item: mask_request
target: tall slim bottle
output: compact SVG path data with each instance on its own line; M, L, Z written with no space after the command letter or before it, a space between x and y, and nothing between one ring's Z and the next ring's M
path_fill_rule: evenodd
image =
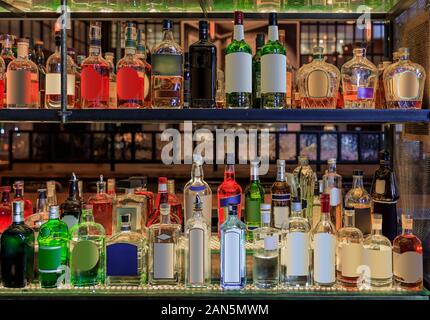
M12 221L12 211L10 197L10 187L0 187L1 194L0 211L0 233L3 233L11 223Z
M104 228L106 235L111 235L113 231L112 222L112 199L106 192L106 183L103 179L103 175L100 175L100 179L97 183L97 194L93 196L88 199L88 203L93 206L93 215L96 222L101 224Z
M336 230L339 230L342 226L342 178L336 171L336 159L333 158L328 160L328 169L326 173L323 177L324 185L324 193L329 194L330 206L330 214L331 220L336 227Z
M11 35L5 34L1 36L0 41L1 39L2 49L0 55L3 60L5 64L4 68L5 76L4 74L4 78L3 95L4 93L2 104L5 106L7 103L6 99L7 97L7 68L10 62L15 59L15 58L14 54L12 50L13 40L13 36Z
M253 58L252 71L253 98L253 108L261 108L261 50L265 43L265 33L258 33L256 39L256 52Z
M3 108L4 104L5 96L5 84L6 68L4 59L0 56L0 109Z
M47 221L49 217L48 215L48 211L47 198L46 189L39 189L37 190L38 194L38 198L36 204L36 212L25 219L25 223L31 228L32 228L35 234L35 238L37 238L41 225Z
M43 41L36 41L34 45L34 63L37 65L38 69L38 80L39 86L38 99L39 97L38 106L41 108L45 108L45 93L46 89L45 84L47 71L45 63L45 57L43 52L43 48L44 44Z
M13 200L13 201L17 201L20 200L24 202L24 218L26 218L33 214L33 205L30 199L24 198L24 181L15 181L13 186L15 193Z
M75 173L72 173L72 176L69 182L69 193L68 197L63 204L62 203L60 208L61 214L61 221L67 224L68 228L70 229L79 222L81 214L82 204L78 194L78 181Z
M277 177L274 183L271 188L271 205L272 211L271 222L272 226L278 229L281 229L287 221L290 213L290 209L291 189L289 185L286 180L285 171L285 160L277 160Z
M146 47L144 34L143 30L139 29L137 31L137 50L136 57L142 61L144 65L145 70L144 93L144 104L146 108L152 108L151 95L151 66L147 60L147 51Z
M158 192L155 201L155 209L150 215L148 218L148 221L147 225L149 228L152 224L159 223L160 215L160 205L164 203L164 204L168 204L168 197L167 182L167 178L165 177L159 177L158 180Z
M247 240L252 241L253 239L253 235L252 231L260 226L261 220L260 207L264 200L265 191L259 179L259 169L258 162L251 162L250 171L250 184L246 187L245 192L245 218L247 230Z
M117 108L118 104L117 101L117 76L115 70L115 62L114 64L115 57L113 52L106 52L105 55L105 59L109 66L109 100L108 104L109 108Z
M300 189L300 194L302 205L302 209L305 210L305 216L308 220L308 221L312 222L314 193L315 189L315 185L317 178L315 173L309 164L309 159L305 156L298 156L298 167L294 168L293 174Z

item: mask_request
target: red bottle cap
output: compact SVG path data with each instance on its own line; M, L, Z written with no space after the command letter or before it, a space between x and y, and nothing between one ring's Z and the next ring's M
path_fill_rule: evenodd
M234 14L234 24L237 25L243 25L244 17L244 13L241 11L235 11Z
M158 183L161 184L167 184L167 177L159 177Z
M329 194L326 194L324 193L320 195L320 201L321 211L322 213L326 213L330 212L330 198Z

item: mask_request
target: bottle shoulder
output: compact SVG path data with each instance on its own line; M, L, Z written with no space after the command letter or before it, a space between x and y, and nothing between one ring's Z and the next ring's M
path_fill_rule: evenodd
M170 40L164 40L155 46L152 52L153 55L159 55L157 54L164 55L162 54L169 55L183 55L183 50L181 46L179 44L174 41Z
M26 59L16 58L10 62L7 68L7 71L27 70L33 73L39 73L39 70L36 64L30 60Z
M364 238L364 244L365 248L370 249L376 250L380 248L382 249L384 247L391 249L392 247L391 241L387 238L381 234L382 235L374 235L370 234Z
M225 232L232 229L237 229L243 231L247 230L246 229L246 225L243 222L236 218L233 218L229 217L221 226L220 228L221 232Z
M106 233L104 228L101 224L94 222L80 222L80 223L74 226L70 229L70 235L72 239L78 239L82 237L100 237L104 238Z
M144 69L145 67L145 65L142 60L141 60L135 55L126 55L118 61L116 67L117 72L122 68L127 68L125 67L132 68L139 68Z
M108 61L104 59L101 55L89 55L82 63L81 68L83 69L87 66L97 65L109 69L109 65Z
M378 75L379 72L376 66L369 60L367 58L363 57L364 58L354 58L343 65L341 69L341 73L343 74L353 72L356 72L352 70L359 69L366 70L370 71L373 75Z
M141 245L145 242L146 239L144 235L138 232L130 231L121 231L114 234L107 239L106 243L107 245L111 244L120 243L131 243Z
M363 237L363 233L358 228L352 227L345 227L338 230L337 237L339 242L345 242L351 241L358 242L362 243L364 239Z
M419 64L413 62L409 60L401 60L396 63L389 65L384 71L384 79L392 78L393 77L398 74L407 73L411 73L411 72L415 74L417 78L424 79L426 78L426 72L424 68Z
M286 50L284 46L278 41L273 41L269 40L262 48L261 51L261 55L262 57L269 54L278 54L287 56L286 55Z
M3 232L2 237L11 236L23 235L27 237L28 236L33 236L34 238L34 233L33 229L24 223L16 224L13 223Z
M244 41L246 40L235 40L235 39L227 46L226 51L226 55L235 53L239 53L239 52L243 53L247 53L251 55L252 55L252 50L250 46Z

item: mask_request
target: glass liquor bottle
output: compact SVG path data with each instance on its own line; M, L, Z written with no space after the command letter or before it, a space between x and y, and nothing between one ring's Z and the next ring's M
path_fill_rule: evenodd
M147 225L149 228L152 224L159 223L160 215L160 205L164 203L165 204L169 203L168 202L168 201L167 178L165 177L159 177L158 180L158 192L155 201L155 209L152 213L151 211L148 221Z
M126 193L124 195L120 195L115 198L113 202L113 227L115 232L120 232L122 225L121 217L125 215L129 215L127 224L131 231L138 232L146 234L146 226L148 213L147 210L147 198L143 195L139 195L134 193L134 188L129 188L131 189L126 189Z
M12 211L10 199L10 191L11 191L10 187L1 187L0 189L1 193L0 212L0 234L4 232L10 225L12 221Z
M109 108L109 86L110 68L108 62L102 58L101 51L101 25L96 22L92 22L90 27L89 36L90 43L89 56L82 62L81 69L81 108Z
M305 217L310 222L314 219L312 218L313 212L313 205L314 197L315 185L317 178L315 173L309 164L309 159L305 156L298 156L298 167L294 168L293 175L297 184L300 189L300 194L302 205L302 209L305 210Z
M330 206L330 214L331 220L336 227L336 230L339 230L342 226L342 178L336 171L336 159L333 158L328 160L328 169L326 173L323 177L324 189L324 193L329 194Z
M115 198L116 194L116 180L113 178L109 178L107 181L107 194L111 196L113 198Z
M109 66L109 100L108 104L109 108L117 108L117 76L115 72L115 65L114 61L115 57L113 52L105 52L105 59Z
M251 162L250 171L250 184L246 187L245 192L245 218L247 230L247 240L252 241L253 239L253 235L252 231L260 226L261 221L260 208L261 204L265 202L264 201L265 191L259 179L259 169L258 162Z
M72 176L69 182L69 193L68 197L65 201L60 207L61 213L61 221L67 224L68 228L70 229L78 223L81 215L82 207L82 203L79 198L78 191L78 181L75 173L72 173Z
M253 108L261 108L261 50L265 43L265 33L258 33L256 39L256 52L253 58L252 63L252 74L253 96Z
M106 192L106 182L103 181L103 175L100 175L100 179L97 183L97 194L92 196L88 199L88 203L93 206L93 212L94 218L96 222L102 225L107 235L111 235L113 230L112 225L112 199Z
M1 257L1 277L3 286L7 288L23 288L32 282L34 275L34 243L35 239L33 230L24 223L24 204L21 200L12 202L12 223L3 233L1 237L0 247Z
M39 97L38 106L41 108L45 108L46 81L47 68L45 62L45 57L43 52L44 42L42 41L36 41L34 44L34 63L37 65L39 73L38 74L38 80L39 86L38 99Z
M212 219L212 192L210 186L204 181L203 166L203 160L200 154L193 154L193 163L191 173L191 180L185 185L183 190L184 196L184 204L185 222L192 217L193 213L194 204L197 194L202 204L203 216L208 227L211 231Z
M68 248L69 238L68 227L64 222L60 221L60 213L59 206L49 206L49 220L41 226L37 239L38 243L38 267L40 283L42 288L55 288L60 284L59 281L60 276L66 271L68 260L69 246Z
M147 215L146 220L148 226L149 218L153 215L154 211L154 201L155 197L153 192L148 190L147 185L147 177L141 177L141 179L140 183L141 183L140 187L134 189L135 194L138 195L143 196L147 199L146 202L146 209Z
M391 63L390 61L382 61L378 66L378 70L379 74L378 79L378 87L376 95L375 106L376 109L385 109L387 108L386 103L385 90L383 76L384 72Z
M146 283L147 279L147 268L146 264L147 258L147 250L146 239L141 232L137 232L133 231L130 223L132 219L132 214L125 211L119 214L120 226L119 231L114 233L106 242L106 285L138 285Z
M191 82L190 65L189 52L185 52L184 55L184 66L183 70L184 84L184 102L183 107L185 108L189 108L190 104L190 80Z
M39 105L39 73L37 65L28 59L29 39L18 39L18 52L17 59L12 60L9 64L7 68L6 80L7 94L7 108L37 108Z
M354 208L355 212L355 226L365 235L370 234L371 230L371 198L368 192L364 189L363 176L363 171L359 170L354 170L353 175L353 183L352 187L349 191L345 196L345 206Z
M375 65L366 58L366 49L362 48L358 48L353 51L354 55L353 59L349 61L342 66L341 72L345 109L375 109L375 97L378 84L378 70Z
M47 60L46 66L45 91L45 108L61 108L61 57L60 53L61 37L58 32L55 37L56 50ZM67 55L67 108L73 108L75 104L75 66L71 57Z
M5 99L5 81L6 69L5 62L1 56L0 57L0 109L3 108Z
M234 154L227 154L227 164L225 167L224 176L224 180L218 188L217 190L218 206L218 233L220 232L220 228L226 218L228 214L227 210L229 205L237 205L238 220L241 216L241 205L242 189L235 179L234 158Z
M190 72L190 108L216 108L216 90L217 68L217 49L215 45L209 41L209 23L206 21L199 21L199 40L190 46L189 50Z
M370 195L371 194L374 213L382 214L383 218L382 225L382 234L392 241L398 235L397 224L398 226L397 209L397 202L399 198L399 190L398 188L395 174L390 165L391 156L387 151L382 151L380 154L380 166L374 174Z
M221 240L220 246L221 264L221 278L220 280L221 288L226 290L230 289L235 290L239 290L244 288L246 284L246 255L245 244L246 240L245 236L246 232L246 225L238 218L238 207L237 203L232 205L228 205L228 216L220 228Z
M14 201L23 201L24 203L24 217L25 219L31 215L33 214L33 206L31 200L24 198L24 181L15 181L14 185L13 186L15 193L13 200Z
M287 221L290 213L290 209L291 189L289 185L286 180L285 171L285 160L277 160L277 177L271 188L271 205L272 211L271 222L272 226L280 230Z
M320 220L312 231L311 236L311 241L313 257L313 281L316 286L333 286L336 281L336 238L337 234L336 229L330 218L330 197L327 193L320 196L321 212Z
M372 233L366 237L364 241L364 256L363 254L364 265L369 267L368 273L364 273L365 280L365 284L373 288L391 288L393 280L392 257L392 246L389 239L382 235L382 215L378 214L372 214Z
M402 234L396 237L393 242L393 264L394 282L399 287L408 290L421 290L423 286L423 247L420 239L413 234L413 218L407 214L402 214Z
M363 258L363 234L359 229L355 227L355 212L353 207L346 207L344 214L344 226L339 230L337 235L336 270L337 278L340 284L345 287L360 287L362 280L359 272L359 268L363 263L362 256Z
M185 228L185 237L187 243L185 247L185 283L186 287L207 287L211 281L211 255L210 242L211 230L203 214L203 208L204 204L199 195L196 193L194 202L193 215L186 221Z
M47 196L47 204L48 208L52 205L57 205L56 188L56 181L52 180L46 182Z
M280 230L270 227L271 213L271 208L270 204L261 203L261 227L253 230L254 251L253 256L253 283L257 288L266 289L274 288L279 284L280 274L279 265Z
M182 205L175 193L175 180L171 179L167 181L168 199L168 203L170 204L171 212L171 218L172 222L177 224L182 225L183 219L182 209Z
M137 48L136 57L141 60L144 65L145 80L144 81L144 104L145 108L152 108L151 95L151 65L147 61L147 51L146 47L144 34L143 30L139 29L137 31Z
M151 81L152 97L152 103L154 108L183 108L184 96L183 59L183 49L174 41L173 32L173 20L163 20L163 38L162 42L155 46L151 55L152 71Z
M252 108L252 51L250 46L245 42L244 29L244 14L240 11L235 11L234 16L234 29L233 40L227 47L225 53L225 81L226 103L227 108Z
M105 230L102 225L94 221L93 210L92 205L86 205L82 211L80 222L70 229L70 259L69 259L71 278L71 284L76 287L94 286L104 284L105 280Z
M25 219L25 224L26 224L31 228L32 228L35 234L35 238L37 238L41 225L47 221L49 219L48 210L46 189L39 189L37 190L38 194L38 197L36 205L36 212L26 218Z
M216 107L219 109L224 109L225 107L225 96L226 98L225 89L225 79L224 72L220 69L218 67L217 72L217 83L216 102Z
M424 68L420 65L410 61L410 52L408 48L401 48L399 52L400 54L400 58L398 62L388 66L384 72L384 79L387 108L399 109L421 109L424 92L426 73Z
M81 108L81 73L82 69L81 67L83 62L86 58L86 56L82 55L77 55L76 61L75 76L75 104L74 108L78 108L77 109Z
M289 62L288 58L287 56L286 69L286 104L287 108L288 108L292 107L293 81L293 75L294 71L293 68ZM286 46L286 34L285 30L279 30L279 41L285 48Z
M160 203L160 222L156 224L151 225L149 229L149 252L148 261L149 285L177 285L180 281L180 268L179 255L180 251L179 244L181 233L181 226L178 224L174 224L170 223L170 205L167 203Z
M145 70L145 66L141 60L136 57L136 27L134 23L128 22L126 29L126 33L125 54L123 58L118 61L116 71L117 69L117 95L118 97L117 104L119 108L144 108L144 92Z
M13 41L13 37L14 36L5 34L1 36L0 37L0 42L2 46L2 51L1 49L0 55L3 60L5 65L4 65L3 90L2 95L3 93L3 99L0 103L5 107L7 103L6 99L7 95L7 87L6 89L7 81L6 77L7 75L7 68L10 62L15 59L15 58L14 54L12 50Z
M277 13L269 13L269 22L268 41L261 50L261 103L263 108L270 109L281 109L286 107L286 92L287 84L286 82L287 76L286 72L287 68L287 64L286 51L283 45L279 40L277 20Z
M281 271L283 284L287 286L307 286L311 284L310 253L310 238L311 226L308 220L303 216L302 201L298 198L294 198L292 204L292 209L291 216L283 227L285 245L281 250L283 257L281 261Z
M300 92L301 100L301 108L308 109L336 109L340 80L340 72L336 66L325 62L323 53L324 49L321 47L315 47L313 50L313 58L312 62L301 67L298 72L297 76L297 80Z

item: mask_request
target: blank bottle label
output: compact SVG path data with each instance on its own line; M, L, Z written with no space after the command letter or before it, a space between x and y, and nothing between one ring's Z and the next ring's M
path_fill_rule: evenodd
M46 83L45 92L48 95L61 95L61 74L57 73L47 73L45 79ZM74 96L75 94L75 75L69 74L67 76L67 95Z
M152 75L163 76L183 76L183 60L182 55L157 54L152 54L151 57Z
M117 78L117 91L118 99L123 100L143 100L144 88L144 73L139 73L134 69L130 67L123 67L118 71Z
M394 82L394 88L395 98L403 100L411 100L418 99L420 95L420 85L419 80L417 76L414 72L410 71L404 71L406 72L399 73L395 75L393 80Z
M363 248L362 244L354 244L356 243L346 244L346 243L341 245L340 252L341 274L345 277L356 277L360 275L357 272L360 265L361 267L363 260Z
M386 184L385 180L383 180L377 179L375 185L375 191L377 194L381 194L381 195L385 194L385 184Z
M286 93L287 84L286 83L286 56L281 54L268 54L261 57L261 93Z
M277 228L282 228L283 225L287 223L289 215L289 208L287 207L273 207L274 221L274 226Z
M31 76L31 72L26 70L21 70L13 71L9 70L6 75L7 85L7 104L18 105L28 105L32 103L32 91Z
M316 282L325 284L334 283L336 278L335 275L335 268L336 238L333 234L321 233L314 236L314 279Z
M70 214L66 215L64 215L62 219L61 217L61 221L62 221L67 224L69 230L80 221L77 220L79 219L74 216Z
M138 247L135 245L127 243L114 243L106 246L106 272L107 276L138 276Z
M38 258L39 272L42 273L56 273L61 264L61 246L39 246Z
M364 247L364 260L363 262L365 266L368 266L370 272L369 276L372 278L381 279L386 279L392 277L393 273L392 268L392 249L387 246L380 246L379 250L373 250L368 247Z
M241 262L240 260L241 256L240 247L241 234L240 230L232 230L226 232L225 236L224 247L224 262L222 273L224 276L224 283L240 283L240 266Z
M174 279L174 261L175 247L173 243L154 243L154 255L153 259L154 259L153 269L154 275L154 279Z
M335 187L330 189L330 206L336 206L341 203L341 191L339 188L335 188Z
M320 70L317 70L310 72L307 79L307 86L309 98L323 98L328 97L329 93L329 84L330 86L329 78L328 74L325 72Z
M205 230L198 228L194 228L189 231L189 282L192 283L199 284L204 283L205 257L205 248L207 244L205 242Z
M409 251L401 254L394 252L393 255L393 264L394 274L397 278L402 279L403 282L408 283L416 283L423 280L423 262L422 255L416 252Z
M71 265L72 267L72 271L77 272L81 272L90 271L97 266L98 262L99 262L100 254L98 246L93 242L89 240L82 240L77 243L74 247L72 251L72 261Z
M287 243L286 247L287 253L287 276L304 276L309 274L309 234L302 232L289 232L287 235Z
M232 53L225 56L226 61L225 72L225 89L226 93L242 93L240 92L248 93L252 93L252 55L248 53L242 52Z

